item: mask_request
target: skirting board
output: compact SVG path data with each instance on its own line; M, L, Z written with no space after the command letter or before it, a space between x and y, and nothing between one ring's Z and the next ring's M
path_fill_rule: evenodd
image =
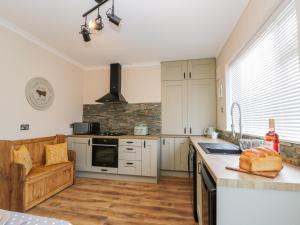
M180 177L188 177L188 172L178 171L173 171L161 170L161 176L165 176Z
M84 177L96 179L116 180L127 181L139 182L150 183L158 183L156 177L151 177L133 176L128 175L110 174L101 173L91 172L78 172L77 170L76 175L79 177Z

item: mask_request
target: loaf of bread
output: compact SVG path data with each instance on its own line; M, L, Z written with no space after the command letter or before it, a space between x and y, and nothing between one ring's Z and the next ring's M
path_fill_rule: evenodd
M272 150L262 147L258 147L253 149L248 149L243 152L240 157L239 165L241 169L244 169L251 172L275 171L280 171L282 168L282 159L280 155L276 152Z

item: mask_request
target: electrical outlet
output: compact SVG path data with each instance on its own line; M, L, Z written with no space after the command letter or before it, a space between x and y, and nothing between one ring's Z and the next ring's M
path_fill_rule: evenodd
M30 128L29 124L21 124L20 127L21 132L22 131L29 130Z

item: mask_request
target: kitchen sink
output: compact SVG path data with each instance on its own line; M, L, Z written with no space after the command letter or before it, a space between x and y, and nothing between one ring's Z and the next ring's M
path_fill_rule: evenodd
M217 154L234 155L238 155L242 153L242 152L239 146L233 144L219 143L198 143L201 148L208 154Z

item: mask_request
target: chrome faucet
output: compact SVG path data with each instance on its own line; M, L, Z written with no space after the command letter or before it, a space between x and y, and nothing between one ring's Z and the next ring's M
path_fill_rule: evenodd
M239 111L239 125L240 135L240 139L242 139L242 116L241 107L239 103L235 102L234 102L231 107L231 113L232 125L231 123L232 133L233 137L235 137L236 133L234 127L234 114L233 116L234 107L237 106Z

